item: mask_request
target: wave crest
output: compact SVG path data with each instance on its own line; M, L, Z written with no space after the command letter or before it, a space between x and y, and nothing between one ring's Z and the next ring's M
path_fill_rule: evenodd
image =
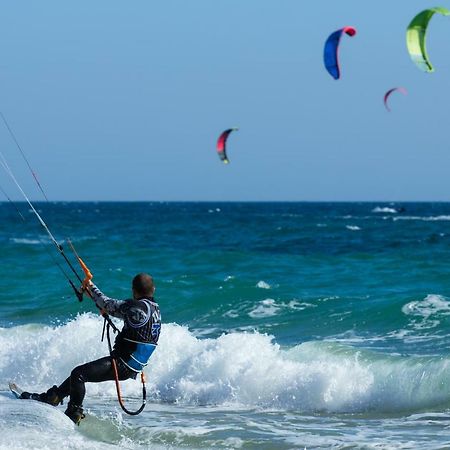
M281 348L271 336L258 333L235 333L225 334L216 339L198 339L185 327L175 324L164 324L159 345L146 368L150 400L193 405L214 405L235 404L253 407L279 408L300 411L350 412L416 410L450 401L450 360L443 358L427 358L388 356L328 342L306 342L288 349ZM75 365L107 355L106 343L100 343L102 319L92 314L82 314L66 324L53 327L30 325L0 330L0 379L4 386L12 378L25 388L41 391L56 383L62 382ZM114 382L87 383L87 395L116 397ZM121 383L124 395L140 396L140 384L132 379Z

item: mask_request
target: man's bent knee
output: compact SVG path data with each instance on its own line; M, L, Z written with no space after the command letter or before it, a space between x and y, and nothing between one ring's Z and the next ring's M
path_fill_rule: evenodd
M82 383L86 382L84 375L85 364L74 368L71 373L71 382L82 382Z

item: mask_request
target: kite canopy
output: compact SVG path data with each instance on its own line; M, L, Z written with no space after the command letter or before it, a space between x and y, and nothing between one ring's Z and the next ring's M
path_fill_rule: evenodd
M226 152L226 144L228 137L229 136L231 132L236 131L239 129L237 128L232 128L225 130L219 137L217 143L217 150L219 157L225 164L229 163Z
M334 32L330 35L325 43L324 50L324 63L327 70L330 74L336 80L340 78L340 69L338 57L338 53L340 40L343 33L344 33L351 37L356 34L356 29L350 26L345 26L345 27Z
M412 61L422 70L426 72L433 72L434 68L429 60L426 48L426 34L429 22L435 13L438 13L445 16L450 15L450 11L448 9L441 7L435 7L433 8L427 9L421 12L413 18L407 29L406 36L407 48Z
M407 91L406 88L402 87L396 87L387 91L384 96L384 104L387 110L390 111L392 111L391 110L388 105L388 100L392 93L396 91L401 92L403 95L407 95Z

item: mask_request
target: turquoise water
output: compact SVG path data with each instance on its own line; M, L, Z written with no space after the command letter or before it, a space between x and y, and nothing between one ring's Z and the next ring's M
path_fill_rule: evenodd
M148 369L149 405L139 417L124 416L118 407L113 383L89 385L85 402L89 417L75 430L57 410L42 410L26 402L15 402L5 390L0 394L0 426L7 448L31 448L30 434L40 430L37 448L56 446L47 430L50 422L65 439L66 448L75 448L82 443L93 448L115 445L127 448L334 448L449 448L450 403L449 368L450 280L450 204L444 203L54 203L36 203L37 208L59 241L70 237L94 274L94 281L111 297L128 298L133 275L143 270L154 275L164 323L160 344ZM0 239L3 273L0 283L0 380L3 387L12 378L25 388L43 389L64 379L76 364L107 354L106 344L100 342L102 323L89 299L79 304L49 253L59 256L26 204L18 204L26 220L22 221L12 206L5 202L0 205ZM130 405L139 401L139 382L127 381L122 385ZM17 424L11 417L32 417Z

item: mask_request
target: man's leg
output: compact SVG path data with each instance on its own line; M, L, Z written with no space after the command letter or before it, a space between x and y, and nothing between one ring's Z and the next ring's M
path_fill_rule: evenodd
M85 395L85 382L99 382L114 379L114 375L110 356L103 358L78 366L72 370L71 374L58 388L56 385L41 394L35 393L23 392L20 398L37 400L43 402L56 406L61 403L64 398L70 395L70 400L73 404L81 406Z
M82 406L85 395L85 382L100 382L114 380L114 371L112 365L111 357L107 356L99 359L76 367L72 371L70 376L58 389L63 396L67 395L68 388L70 392L70 400L67 408L66 413L77 425L84 416ZM124 380L130 378L131 373L118 362L118 370L119 380Z
M69 387L70 397L70 402L80 406L82 405L85 395L85 382L99 382L111 380L114 380L114 373L111 360L111 357L107 356L91 362L78 366L73 369L69 378L69 384L66 380L58 389L64 393L67 391L67 383Z
M84 416L83 413L82 404L85 394L85 382L98 382L114 380L114 371L112 365L111 357L107 356L91 362L78 366L72 370L71 374L59 387L55 386L51 387L48 391L40 394L36 393L23 392L20 398L38 400L56 406L61 403L64 398L70 395L70 400L67 408L65 412L77 425ZM117 365L119 380L125 380L129 378L135 378L136 374L125 366L118 360Z
M55 385L49 389L45 392L41 393L32 393L25 391L20 395L20 399L31 399L47 403L53 406L56 406L62 403L63 398L60 393L57 386Z

